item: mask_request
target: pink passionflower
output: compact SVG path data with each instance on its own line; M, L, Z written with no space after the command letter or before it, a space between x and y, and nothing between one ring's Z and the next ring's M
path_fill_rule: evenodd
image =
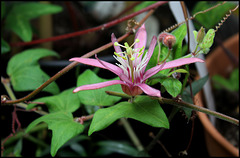
M205 62L198 58L186 58L178 59L158 65L145 71L147 65L152 55L157 41L157 37L155 35L152 39L149 48L144 57L142 57L146 45L147 39L147 34L144 23L139 29L135 37L135 41L130 47L126 42L123 46L118 43L116 37L112 32L111 38L115 51L113 57L119 62L115 65L98 59L95 54L96 59L86 58L78 58L80 57L71 58L70 61L76 61L85 64L106 69L114 73L119 76L120 80L116 80L108 81L100 83L85 85L78 87L73 91L74 93L79 91L86 90L92 90L101 88L112 85L121 84L123 92L131 96L135 96L144 93L148 94L146 95L161 97L160 91L151 87L145 83L147 79L162 70L181 66L187 64L198 62ZM123 52L120 47L120 46L127 50Z

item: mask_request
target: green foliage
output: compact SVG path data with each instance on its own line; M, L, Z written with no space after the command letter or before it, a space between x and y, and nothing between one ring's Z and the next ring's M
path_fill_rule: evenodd
M1 1L1 20L2 20L5 14L5 2Z
M101 141L96 144L99 148L94 154L94 156L102 156L111 154L116 153L117 153L130 156L147 156L147 154L141 153L139 151L128 144L123 142L115 141Z
M167 77L169 78L165 78L163 82L161 83L165 88L168 93L174 97L175 97L179 94L180 94L182 88L182 84L178 79Z
M60 6L50 4L46 4L37 2L26 2L24 3L14 5L7 15L5 24L5 28L12 31L18 35L22 40L26 42L31 41L32 37L32 31L30 23L30 20L38 17L43 15L57 13L63 10L62 9Z
M134 8L134 12L136 12L144 8L148 7L148 6L153 4L157 2L158 1L145 1L135 7Z
M173 47L173 51L172 51L174 54L174 59L177 59L183 56L185 54L181 53L183 52L182 49L182 43L187 33L187 29L186 24L183 24L176 29L171 32L176 38L176 43Z
M231 74L229 79L227 79L219 75L214 75L212 78L214 84L213 84L215 88L220 89L224 88L230 91L235 92L239 91L239 69L237 68L234 70L233 70Z
M11 48L10 47L6 41L2 38L1 39L1 54L3 54L9 52Z
M234 8L237 5L235 4L230 2L226 2L226 3L215 8L207 12L202 14L198 14L194 19L201 23L201 25L208 29L213 28L219 22L220 22L225 15L225 14L229 12L229 10ZM210 3L207 1L199 1L195 6L192 12L192 16L193 15L198 12L201 11L205 10L217 4L217 3L221 3L223 2L218 2ZM201 27L198 25L196 25L196 28L198 29Z
M40 86L46 81L50 78L46 73L41 70L38 61L40 58L48 56L58 56L58 54L53 51L51 51L46 49L42 49L38 48L40 49L32 49L26 50L12 57L9 62L7 68L7 73L10 77L12 85L15 91L27 91L34 90ZM59 93L59 89L56 83L54 81L45 88L42 90L50 93L55 94Z
M207 81L208 79L208 75L206 75L206 76L200 79L195 81L191 84L192 90L192 95L195 96L203 87ZM183 92L182 96L181 96L184 101L190 103L194 104L193 103L191 96L190 86L191 85L187 86ZM185 113L188 118L189 119L190 119L192 112L192 110L187 108L183 108L183 109Z
M48 109L50 113L55 112L61 111L72 112L76 111L80 106L80 100L77 94L74 94L73 91L74 88L71 88L64 91L57 95L40 98L33 101L34 102L44 102L48 108ZM38 104L29 104L27 109L31 109Z
M100 89L90 90L81 91L77 92L78 95L82 103L86 105L108 106L110 105L112 105L121 99L120 97L111 96L105 93L105 91L109 91L122 92L121 87L120 85L113 85L111 86L105 87ZM86 70L80 75L79 76L77 82L77 86L99 83L102 82L109 81L111 80L105 79L103 79L99 77L93 72L90 70ZM113 79L112 80L120 79L118 77Z
M45 115L35 120L27 127L26 132L27 133L28 132L35 126L41 122L44 122L48 124L48 128L53 131L52 132L51 149L51 155L55 157L56 153L61 146L69 140L79 134L83 132L84 128L84 126L76 122L74 122L72 114L70 112L58 111L60 112L56 112Z
M126 118L131 118L139 121L154 127L158 127L169 128L169 123L167 118L164 112L159 104L157 100L153 100L151 99L147 96L140 96L136 98L136 99L133 103L127 102L121 102L111 107L100 109L95 113L88 132L88 135L90 135L94 132L99 131L107 127L117 120L117 119L125 117Z
M204 48L202 49L210 48L212 46L215 35L215 30L213 29L209 29L203 40L199 45L199 47Z

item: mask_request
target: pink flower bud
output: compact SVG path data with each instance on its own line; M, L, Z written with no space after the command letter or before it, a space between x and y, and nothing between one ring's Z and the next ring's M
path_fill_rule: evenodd
M161 42L170 49L172 49L172 47L176 42L176 37L173 35L169 33L164 32L160 34L159 34L158 38L160 42Z

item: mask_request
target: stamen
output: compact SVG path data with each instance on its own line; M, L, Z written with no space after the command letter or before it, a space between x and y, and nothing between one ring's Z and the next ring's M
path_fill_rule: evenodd
M116 46L120 46L124 48L126 48L126 47L122 45L117 42L115 42L114 45Z
M134 43L129 47L134 47L132 46L139 42L141 41L139 39L135 39Z

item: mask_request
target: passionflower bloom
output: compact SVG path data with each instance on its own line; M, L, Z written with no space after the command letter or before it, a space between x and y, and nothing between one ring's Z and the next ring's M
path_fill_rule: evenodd
M102 68L110 71L114 73L119 76L120 80L116 80L108 81L100 83L85 85L78 87L73 91L74 93L79 91L86 90L92 90L118 84L122 84L121 85L123 92L131 96L135 96L144 93L148 94L146 95L161 97L160 91L149 86L145 83L147 79L162 70L177 67L179 66L196 62L205 62L198 58L186 58L178 59L158 65L145 71L147 65L152 55L157 41L157 37L155 35L152 39L148 50L143 58L143 52L144 52L147 40L147 34L144 23L139 29L135 37L134 43L130 46L126 43L124 43L124 46L119 44L114 34L112 32L111 38L115 51L113 57L120 63L116 63L116 65L103 61L97 58L97 55L95 55L96 59L86 58L80 58L76 57L69 60L72 61L76 61L80 63ZM127 50L122 51L121 47L125 48Z

